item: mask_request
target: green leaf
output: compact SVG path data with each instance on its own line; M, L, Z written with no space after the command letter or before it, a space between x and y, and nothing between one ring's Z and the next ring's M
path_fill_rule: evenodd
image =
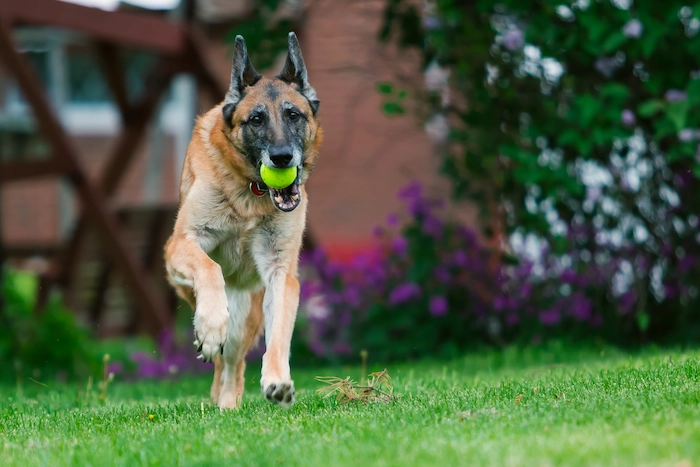
M603 42L602 47L602 52L605 54L615 51L623 44L628 40L621 31L617 31L610 36Z
M650 318L648 314L646 311L642 311L637 314L636 318L639 329L643 332L644 332L649 328L650 322Z
M580 143L581 138L577 130L572 129L568 129L561 133L558 138L557 141L560 146L569 146L578 147L579 141Z
M692 172L695 177L695 178L700 180L700 164L695 164L692 170Z
M406 112L399 103L395 102L385 102L383 105L383 110L386 114L390 116L402 115Z
M681 143L675 145L667 151L666 157L668 162L673 162L687 158L692 158L695 154L696 150L694 144L688 143Z
M628 88L622 84L612 82L614 83L608 83L600 87L600 93L601 97L611 98L623 101L627 99L629 92Z
M556 236L552 238L552 249L554 253L559 254L563 254L567 252L569 246L567 238L564 236Z
M590 156L591 152L593 148L593 143L592 139L588 138L585 138L580 141L578 148L582 156L586 157Z
M584 94L577 99L577 104L579 112L579 122L582 126L586 127L591 124L601 109L603 105L600 100L589 94Z
M687 101L681 102L673 102L669 103L666 107L666 115L674 124L676 131L680 131L686 127L686 122L689 105Z
M675 125L668 117L664 116L663 118L659 119L655 122L655 129L654 140L659 141L665 137L676 134L677 132Z
M595 43L601 41L608 29L608 25L606 21L601 18L595 18L589 15L581 15L581 23L588 23L589 37L591 43Z
M640 38L642 49L642 54L644 58L649 58L653 53L658 42L666 33L666 26L662 23L653 20L645 21L644 35Z
M663 109L665 105L663 101L658 99L652 99L646 101L639 106L637 112L639 116L644 117L650 117L657 113Z
M687 89L687 100L690 105L695 105L700 104L700 79L694 79L689 82Z
M398 99L403 99L408 96L406 95L408 94L406 90L404 89L402 89L398 91L397 95Z
M387 95L392 93L393 91L393 86L391 83L385 82L380 82L378 83L377 84L377 89L381 94L385 94Z

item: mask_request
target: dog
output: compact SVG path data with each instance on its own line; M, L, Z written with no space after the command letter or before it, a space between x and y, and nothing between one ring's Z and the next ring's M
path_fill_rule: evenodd
M237 35L234 46L230 85L223 101L197 119L183 165L180 187L180 202L173 232L165 246L165 261L168 280L180 297L189 303L194 311L195 347L204 361L214 361L215 371L210 396L222 408L240 407L244 386L245 355L264 332L266 351L262 359L261 388L266 399L287 408L296 401L289 363L291 340L299 302L298 262L305 227L308 200L305 185L317 161L323 134L317 115L320 101L310 83L297 36L292 31L288 38L288 53L282 72L271 79L262 76L252 66L243 37ZM260 176L261 164L274 168L297 167L297 177L292 185L282 190L267 188Z

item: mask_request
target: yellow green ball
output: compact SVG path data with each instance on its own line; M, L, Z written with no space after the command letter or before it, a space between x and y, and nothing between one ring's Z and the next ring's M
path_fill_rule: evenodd
M286 168L282 169L276 168L271 168L263 164L260 169L260 174L264 183L269 187L275 189L282 189L291 185L295 180L297 176L297 167Z

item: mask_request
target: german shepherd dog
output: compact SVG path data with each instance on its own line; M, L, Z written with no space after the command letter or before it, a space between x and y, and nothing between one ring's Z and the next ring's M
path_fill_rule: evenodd
M296 401L289 365L290 345L299 302L298 262L308 203L305 184L317 160L323 133L317 118L319 101L308 81L307 71L296 34L289 33L288 54L283 70L273 79L264 78L252 67L244 39L238 35L235 40L230 85L224 101L197 119L183 166L180 188L180 204L173 233L165 247L165 259L168 278L180 297L187 301L194 311L195 346L205 361L214 361L215 370L210 396L222 409L240 406L244 385L245 355L264 330L266 349L262 362L261 389L266 399L287 408ZM261 163L273 168L297 167L297 177L292 186L279 190L266 187L260 176Z

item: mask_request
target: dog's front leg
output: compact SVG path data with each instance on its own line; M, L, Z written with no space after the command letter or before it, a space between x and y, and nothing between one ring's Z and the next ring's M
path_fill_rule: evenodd
M263 303L265 330L266 351L263 357L261 387L263 393L268 400L284 407L290 407L295 401L294 383L291 379L289 361L291 340L298 307L300 286L295 274L285 270L279 269L268 276Z
M215 355L223 353L223 347L226 339L229 316L227 296L225 292L225 284L221 267L208 256L195 241L184 235L173 236L166 247L166 267L172 281L177 284L192 288L196 303L194 319L194 326L197 346L206 361L213 361Z

